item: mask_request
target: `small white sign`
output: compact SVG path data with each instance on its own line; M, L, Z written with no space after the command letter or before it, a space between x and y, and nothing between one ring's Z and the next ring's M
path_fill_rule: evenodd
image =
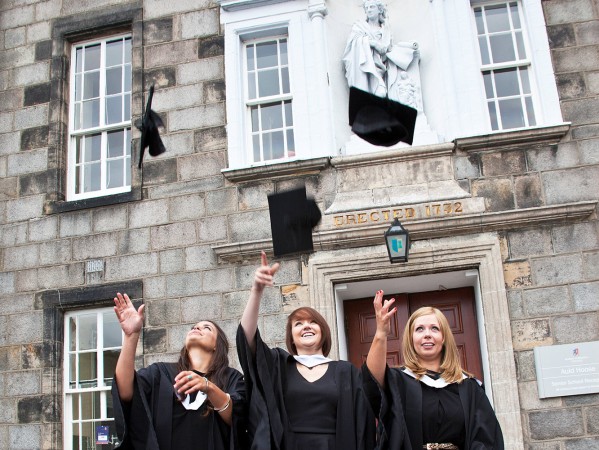
M599 393L599 341L594 342L576 343L570 344L538 347L534 348L534 352L539 398L566 396L594 393Z
M104 264L103 260L99 259L97 260L91 260L87 261L86 267L86 271L87 273L98 272L102 272L104 269Z

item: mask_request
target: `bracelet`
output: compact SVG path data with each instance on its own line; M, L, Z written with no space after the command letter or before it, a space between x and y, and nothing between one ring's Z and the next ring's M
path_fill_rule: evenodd
M226 403L222 408L218 409L215 408L215 411L218 413L220 413L226 410L230 405L230 403L231 399L230 394L226 393L227 398L227 402Z
M202 377L204 378L206 384L205 391L206 395L208 392L208 385L209 381L207 377L206 376Z

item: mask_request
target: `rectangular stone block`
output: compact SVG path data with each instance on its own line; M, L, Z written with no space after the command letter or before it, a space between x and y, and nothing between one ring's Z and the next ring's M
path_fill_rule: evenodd
M198 58L208 58L220 56L224 56L224 36L212 36L208 37L199 39L198 52Z
M83 263L60 266L56 266L40 268L37 272L37 280L38 288L45 289L59 288L79 286L84 283L84 265Z
M553 246L556 253L569 253L578 251L593 250L599 247L599 227L596 221L590 222L579 223L558 227L554 227L552 231L553 239Z
M580 254L574 254L535 259L531 260L531 270L533 283L537 286L542 286L555 285L581 281L582 279L582 258Z
M599 100L595 97L588 98L562 102L562 110L565 121L571 121L574 126L589 124L594 124L599 110Z
M215 103L213 104L203 105L196 107L172 111L169 114L170 131L189 130L199 128L207 128L225 125L225 110L224 103Z
M155 227L151 229L151 243L152 249L162 249L172 247L177 247L196 244L197 240L195 225L195 222L191 221L181 222Z
M202 9L212 6L211 0L183 0L175 2L165 2L161 0L147 0L144 10L144 18L151 18L163 16L169 16L177 13Z
M44 241L57 238L58 236L58 217L54 216L32 219L28 223L28 241Z
M234 287L233 276L233 268L223 268L221 269L207 270L202 273L203 279L202 284L205 292L225 292L229 291Z
M484 197L486 210L489 211L500 211L514 209L515 205L512 182L510 179L500 178L494 178L492 179L488 179L476 180L472 182L472 190L473 196Z
M165 328L150 328L146 327L144 331L143 338L144 354L163 353L167 351L167 333Z
M155 106L157 112L192 107L204 103L202 91L198 85L189 85L185 86L175 87L157 90L154 95Z
M525 313L530 317L546 316L564 313L573 312L572 303L566 286L556 286L547 288L526 290L522 291L522 297Z
M171 41L173 37L173 17L165 17L160 19L150 20L144 20L144 45L150 45L163 42ZM161 4L160 9L165 5Z
M105 276L107 281L114 280L122 280L132 278L136 278L158 274L158 253L146 253L144 254L130 255L114 258L110 258L105 261Z
M11 154L18 153L20 149L20 132L12 132L10 133L6 133L0 134L0 155L7 155Z
M230 238L232 242L236 242L266 239L271 238L270 220L268 210L263 211L254 211L227 216L229 217Z
M181 321L181 308L179 299L169 299L165 300L151 300L146 302L146 313L148 324L152 326L159 326L169 324L179 324Z
M510 151L508 152L501 152L497 153L483 154L480 156L482 172L483 176L487 177L494 176L498 176L526 172L526 163L524 153L521 151Z
M34 23L27 26L26 34L28 42L34 42L39 43L40 41L47 42L51 37L51 30L50 23L46 21L39 21L41 22ZM37 58L37 51L36 56Z
M145 299L158 298L162 298L166 297L166 281L164 277L153 277L149 278L145 277L143 281L144 285L144 295Z
M223 58L217 58L208 58L184 64L181 64L176 67L177 71L177 80L181 85L198 83L204 81L224 78L224 65Z
M545 2L543 5L545 15L545 19L548 25L573 22L573 23L593 20L594 16L593 11L592 0L567 0L569 1Z
M536 411L529 413L529 423L531 438L537 440L543 440L581 436L584 434L584 430L581 410L577 408L575 409L556 409L544 411Z
M41 443L42 433L41 428L43 427L39 424L29 424L25 425L15 425L9 427L9 441L10 449L21 450L25 450L38 449L42 448Z
M263 317L263 326L260 331L263 339L271 345L277 345L275 344L285 342L285 334L287 318L287 314L275 314L273 315L267 315ZM282 348L285 348L284 344Z
M0 179L0 200L4 200L11 199L18 197L18 177L12 177L10 178L4 178Z
M122 255L126 254L143 253L150 250L150 228L141 228L139 229L128 230L120 233L118 239L118 253Z
M532 284L531 275L531 269L528 261L517 261L519 262L505 263L503 265L505 284L506 288L517 288L529 286Z
M547 32L549 39L551 49L561 48L576 46L576 39L574 29L574 24L568 23L564 24L549 26L547 28Z
M3 268L10 271L15 270L30 268L37 266L39 259L39 247L36 243L32 245L27 245L11 247L4 249L3 262Z
M22 130L30 128L43 126L48 124L48 104L44 104L21 109L15 112L14 125L15 130Z
M188 13L183 14L180 16L181 26L181 35L182 39L189 39L205 37L218 34L220 29L219 17L217 8L209 8L211 9L198 10Z
M177 183L172 183L166 186L153 186L147 188L149 198L158 199L156 198L172 197L178 195L191 194L220 188L224 186L224 177L220 175L217 176Z
M13 79L14 86L23 86L46 82L49 80L50 68L49 62L43 61L20 67L13 69Z
M197 60L197 40L192 40L180 41L154 45L146 48L144 50L145 59L144 60L146 67L151 68L176 65L182 63L186 63Z
M556 76L556 81L558 89L562 98L567 99L574 99L583 97L587 95L586 83L582 73L563 73Z
M570 439L565 441L565 450L599 450L599 438L595 437L584 439Z
M5 383L4 394L9 397L14 396L33 395L41 393L41 374L39 370L33 370L29 371L21 371L6 373L4 375Z
M181 272L185 270L185 254L184 249L178 247L178 249L162 251L159 255L160 265L159 264L161 274L174 273Z
M551 255L553 252L551 236L550 230L546 229L526 229L509 232L507 234L510 256L512 258L516 259L534 256Z
M165 224L169 222L168 215L168 200L155 200L153 201L148 201L138 202L129 205L129 227L134 228Z
M27 243L27 223L15 223L17 224L0 225L0 247L9 247Z
M28 312L24 314L12 314L8 323L8 342L11 344L24 344L41 341L43 337L43 314L40 310L39 312Z
M217 217L208 217L199 221L199 240L203 242L210 242L226 240L227 238L227 223L226 216L221 216Z
M207 269L214 267L218 264L213 249L208 245L204 245L202 246L193 246L185 248L185 268L187 271Z
M91 211L83 211L81 212L68 213L61 215L59 229L60 237L66 237L79 236L91 234L92 230L92 215Z
M544 205L544 201L542 193L540 179L537 174L533 174L514 177L514 184L516 204L519 209L538 207Z
M599 163L599 140L595 139L579 141L579 149L581 161L584 164L595 164Z
M533 410L559 408L563 406L561 398L551 398L539 399L537 381L531 381L529 382L520 382L518 385L519 398L522 409L526 411Z
M212 103L224 101L226 97L226 88L224 80L216 80L204 82L202 87L204 102L207 103Z
M94 232L105 232L119 230L126 228L127 224L127 205L119 205L112 207L107 207L95 209L92 214L92 226Z
M511 325L512 329L512 337L514 350L529 350L540 345L551 345L553 340L548 319L538 319L536 320L512 321Z
M202 293L201 273L197 272L191 272L189 273L174 274L166 277L166 294L167 298L176 297L196 296Z
M25 151L34 149L39 148L44 148L48 146L49 128L46 124L38 127L30 128L23 130L21 134L20 145L20 150Z
M237 195L237 189L233 188L227 188L229 189L224 189L207 192L205 200L206 206L206 212L208 215L225 214L231 213L237 211L238 200Z
M8 49L18 47L24 45L26 42L26 27L17 27L19 28L14 28L6 30L4 34L4 48Z
M117 254L118 242L116 233L105 233L103 234L96 234L73 239L72 244L73 259L79 261L83 260L100 258L109 256L113 256Z
M221 299L221 294L206 294L208 295L203 295L188 297L181 299L181 308L185 315L184 320L194 323L204 320L217 320L223 317L234 317L227 314L222 314L221 311L224 307L224 303Z
M581 314L576 314L565 316L560 316L552 318L552 329L556 344L564 344L576 342L586 342L599 340L599 312L595 312L591 313Z
M173 197L169 201L169 220L176 221L196 219L202 217L206 214L206 209L204 203L204 195L200 193L196 194ZM221 212L226 214L226 211Z
M526 381L527 380L536 380L536 373L534 359L534 353L531 349L531 351L524 351L516 352L516 367L518 376L518 380Z
M0 297L0 310L4 314L8 315L18 313L28 312L34 309L34 298L33 294L23 294L19 295L15 295L5 296Z
M17 153L17 154L8 155L8 176L16 176L47 170L48 154L47 149L39 149L30 151Z
M23 106L29 106L38 105L50 102L51 82L26 86L24 90L24 97Z
M43 210L43 204L45 196L43 195L37 195L35 196L26 197L8 201L6 205L6 220L8 223L22 221L42 216Z

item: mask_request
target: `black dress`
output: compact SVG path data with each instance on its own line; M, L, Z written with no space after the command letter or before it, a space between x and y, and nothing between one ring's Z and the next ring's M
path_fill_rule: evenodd
M121 442L119 449L175 450L230 450L244 448L245 428L244 414L245 410L245 388L242 374L233 368L228 369L228 381L223 390L231 396L233 412L233 421L232 426L227 425L215 411L208 411L206 402L197 410L186 410L176 398L174 390L174 378L179 373L175 363L155 363L136 372L134 384L134 395L131 402L122 402L119 397L117 384L113 380L112 393L116 431Z
M326 373L314 383L310 383L299 374L295 359L285 350L278 348L271 349L261 340L260 333L256 332L255 356L250 349L241 325L237 333L237 346L240 362L244 372L249 409L248 418L248 437L252 450L320 450L370 450L375 448L375 424L374 415L364 393L359 370L347 361L330 361Z
M377 431L380 450L392 449L419 450L427 443L451 443L463 450L503 450L504 446L502 432L494 412L483 389L475 378L465 378L461 383L428 385L412 376L409 370L402 368L386 368L385 381L386 390L382 390L365 364L363 368L364 387L370 402L379 419Z

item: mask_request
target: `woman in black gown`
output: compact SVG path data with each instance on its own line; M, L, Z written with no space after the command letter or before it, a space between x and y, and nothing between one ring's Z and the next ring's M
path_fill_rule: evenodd
M405 366L400 368L389 368L386 363L387 343L391 318L396 312L396 308L391 309L394 299L383 301L383 291L378 291L374 299L377 328L364 369L365 388L379 419L378 436L380 449L415 449L428 448L451 450L495 449L500 450L504 448L501 429L483 388L477 380L462 370L457 347L447 320L441 311L432 307L423 307L414 312L409 319L403 334L402 351Z
M186 335L185 343L177 363L155 363L138 371L134 369L135 350L143 324L143 304L137 311L128 296L117 293L114 309L124 333L123 344L116 368L112 391L116 426L122 449L175 450L230 450L244 448L245 425L243 420L245 409L244 403L245 389L242 373L229 367L228 354L229 344L224 332L212 321L197 322Z
M261 339L257 327L258 315L261 297L265 286L273 286L273 278L280 264L268 265L266 255L262 251L262 264L256 271L250 296L242 317L237 338L237 346L247 385L249 408L248 431L252 449L317 450L371 450L375 444L374 416L363 391L359 370L346 361L333 361L327 357L331 347L331 336L330 329L324 318L312 308L304 307L295 310L289 315L286 328L286 344L288 351L278 348L269 348Z

